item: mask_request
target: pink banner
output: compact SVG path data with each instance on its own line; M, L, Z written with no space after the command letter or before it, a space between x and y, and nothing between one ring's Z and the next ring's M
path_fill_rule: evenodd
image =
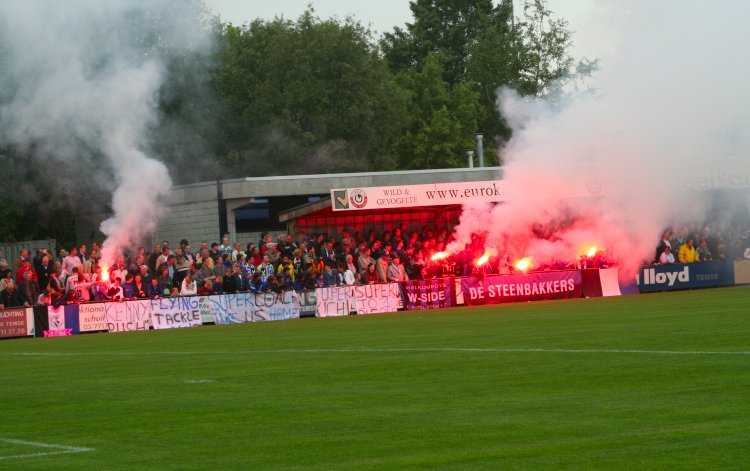
M52 337L65 336L69 336L73 335L72 330L74 329L58 329L54 330L47 330L43 331L44 337Z
M573 271L561 271L508 275L493 275L481 277L464 278L461 280L464 299L466 305L476 305L545 300L575 298L581 297L582 289L582 278L579 270Z

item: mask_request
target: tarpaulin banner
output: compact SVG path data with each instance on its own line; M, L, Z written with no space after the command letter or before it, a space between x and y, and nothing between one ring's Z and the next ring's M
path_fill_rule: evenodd
M640 292L645 292L727 286L735 284L733 262L723 261L716 262L699 262L687 264L672 264L648 266L641 267L637 280Z
M104 305L107 321L108 329L111 332L119 332L147 330L151 327L151 300L140 300L138 301L116 302L106 302Z
M456 305L455 277L446 277L424 280L417 280L402 282L399 283L404 308L408 310L429 309L451 307Z
M325 287L316 289L317 304L316 315L319 317L337 317L349 315L353 311L352 302L352 287L348 286L340 287Z
M580 271L576 270L566 271L545 272L526 274L502 275L494 275L479 277L462 278L462 289L466 305L476 305L545 300L575 298L581 297L582 289L582 280Z
M203 297L193 297L162 298L151 300L151 320L154 329L163 329L193 327L202 325L201 310L201 299L206 299Z
M247 319L254 322L263 321L271 321L297 319L300 317L300 306L296 291L285 291L280 293L264 293L250 294L253 300L254 308L252 312L252 317Z
M91 304L80 304L78 308L78 312L80 331L83 332L104 331L108 330L106 314L105 308L103 303L93 303Z
M398 283L384 283L368 285L353 286L352 289L354 300L354 304L357 314L368 314L392 312L396 312L400 301L400 293Z
M20 337L33 335L34 331L33 312L31 308L9 308L0 310L0 337Z
M239 294L217 295L207 297L208 308L211 314L214 323L218 325L225 324L235 324L247 322L251 318L254 305L254 295L251 293L237 293Z

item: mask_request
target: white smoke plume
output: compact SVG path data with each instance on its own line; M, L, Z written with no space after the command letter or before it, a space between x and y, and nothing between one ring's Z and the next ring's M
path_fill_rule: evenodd
M208 35L194 14L196 3L164 0L119 1L105 0L75 0L62 2L34 0L0 2L0 73L6 93L0 93L0 142L73 164L84 153L94 153L104 157L99 164L105 169L90 169L93 180L111 174L111 182L91 181L92 186L108 188L113 192L111 207L114 215L100 226L105 236L102 258L105 263L111 262L122 249L134 246L153 230L159 216L159 199L171 189L171 180L166 165L149 157L148 129L155 124L159 93L163 83L166 50L206 47ZM89 198L91 188L76 188L79 198Z
M633 274L642 261L651 261L661 232L668 223L700 221L706 217L708 192L695 191L750 187L750 89L746 83L750 70L743 51L750 42L750 31L745 24L750 15L750 3L734 0L717 3L673 0L659 1L598 2L589 31L598 31L610 54L601 57L601 68L592 84L597 92L568 97L552 104L543 99L523 99L509 89L498 91L498 106L514 130L513 138L501 154L505 158L503 184L509 202L496 206L487 218L487 208L467 208L456 233L456 242L448 249L461 251L472 233L486 234L487 245L507 250L511 258L536 257L538 263L576 259L586 247L595 245L615 255L625 277ZM746 191L729 191L734 203L747 204Z

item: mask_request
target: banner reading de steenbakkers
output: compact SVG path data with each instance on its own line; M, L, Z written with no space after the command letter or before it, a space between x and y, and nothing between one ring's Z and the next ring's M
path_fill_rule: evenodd
M582 282L581 271L566 271L544 272L528 274L500 275L465 278L461 279L463 293L466 305L475 305L559 299L576 298L581 297L582 289Z
M500 202L505 200L501 181L476 181L472 182L438 183L432 184L336 189L331 190L332 211L344 211L374 209L462 204L472 202Z

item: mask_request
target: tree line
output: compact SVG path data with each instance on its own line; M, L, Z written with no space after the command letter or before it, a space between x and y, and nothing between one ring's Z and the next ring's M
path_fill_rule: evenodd
M212 50L198 52L159 42L159 19L141 22L144 50L155 49L166 59L166 77L158 102L159 119L148 135L150 152L167 164L176 183L254 176L465 167L467 150L475 148L474 134L485 135L485 164L500 165L503 145L510 137L510 130L497 108L497 88L509 87L526 96L545 96L574 71L576 63L570 53L572 34L566 21L555 16L544 0L526 0L520 9L510 0L469 0L412 0L412 21L378 37L357 19L320 19L311 6L296 20L279 18L236 25L210 16L199 0L194 0L195 14L207 16L203 23L215 40ZM53 236L65 241L76 238L59 213L81 213L80 204L65 185L42 185L41 191L15 191L10 183L0 190L0 241ZM18 162L44 165L30 148L20 151L7 146L0 149L0 167ZM67 162L48 172L50 178L70 178L78 189L86 186L79 164ZM85 149L85 155L95 155L97 150ZM93 157L82 161L89 166L95 161Z

